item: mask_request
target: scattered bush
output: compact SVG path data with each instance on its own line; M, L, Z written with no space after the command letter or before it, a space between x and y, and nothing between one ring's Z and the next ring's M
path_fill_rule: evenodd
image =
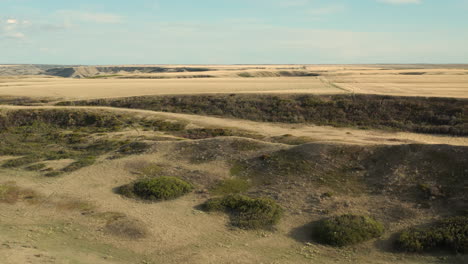
M251 187L251 183L247 180L238 178L233 178L229 179L226 179L221 181L213 187L210 191L212 193L218 195L236 194L245 192L246 191Z
M231 225L246 229L253 229L273 227L279 221L282 215L283 210L275 201L265 198L252 198L240 195L230 195L220 198L214 198L207 201L202 207L207 211L222 211L230 213Z
M411 252L428 252L446 250L458 253L468 253L468 216L460 216L446 219L437 222L430 226L422 228L413 228L401 233L396 241L396 247L402 251Z
M46 164L42 163L37 163L39 164L34 164L27 167L24 169L31 171L37 171L43 169L47 167Z
M168 200L177 198L189 192L193 189L192 185L178 178L174 177L163 177L165 176L156 178L146 179L134 183L133 188L133 192L139 197L143 199L150 200Z
M321 243L339 247L357 244L371 239L380 237L383 233L384 229L383 225L370 217L353 215L347 214L348 215L337 216L319 221L314 225L313 234L314 239Z

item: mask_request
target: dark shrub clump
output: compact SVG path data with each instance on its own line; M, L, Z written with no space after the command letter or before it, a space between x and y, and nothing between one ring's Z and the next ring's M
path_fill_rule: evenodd
M148 200L168 200L177 198L191 191L194 188L191 184L180 179L175 177L157 177L159 178L146 179L136 182L133 186L133 190L134 194L143 199Z
M413 228L406 231L402 232L396 241L396 247L400 250L408 252L428 252L444 250L452 251L456 253L468 253L468 216L462 216L458 217L453 217L439 221L428 227L422 228Z
M314 238L320 243L327 244L333 246L338 246L338 247L351 245L366 241L371 239L380 237L383 233L384 229L383 225L370 217L353 215L347 214L348 215L337 216L317 222L314 227L313 234Z
M203 207L207 211L223 211L229 213L231 217L231 224L238 227L248 229L266 228L275 225L280 220L283 210L275 201L265 198L258 198L256 199L241 195L229 195L224 197L211 199L206 202Z

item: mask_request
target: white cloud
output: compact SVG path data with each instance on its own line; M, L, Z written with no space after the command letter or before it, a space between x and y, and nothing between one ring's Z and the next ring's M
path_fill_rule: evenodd
M8 24L18 24L18 20L14 19L7 19L6 22Z
M8 18L10 19L5 20L5 24L1 25L0 23L0 37L8 38L13 39L25 39L26 37L24 33L19 31L21 31L31 24L29 21L21 21L17 19L12 18Z
M420 4L424 1L422 0L376 0L379 2L383 3L396 5L407 4Z
M62 11L58 11L58 14L68 19L74 20L78 20L88 22L101 23L105 23L114 24L123 22L124 18L122 16L114 14L106 13L98 13L86 12L67 10L60 10Z

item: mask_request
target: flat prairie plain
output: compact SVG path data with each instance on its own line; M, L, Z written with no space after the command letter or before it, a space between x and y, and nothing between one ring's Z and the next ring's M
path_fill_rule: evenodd
M252 65L240 66L199 66L207 70L200 72L180 72L146 73L118 71L108 75L97 70L91 71L94 75L89 75L90 69L76 69L77 74L81 74L81 79L74 79L40 75L23 76L0 76L0 95L16 96L49 97L73 99L106 98L151 95L191 94L230 93L295 93L330 94L353 93L405 96L447 97L468 98L468 66L460 65L443 68L444 65L437 66L417 65L411 66L393 65L376 65L372 66L356 65L329 66L297 65ZM173 68L189 66L182 65L178 66L168 66Z

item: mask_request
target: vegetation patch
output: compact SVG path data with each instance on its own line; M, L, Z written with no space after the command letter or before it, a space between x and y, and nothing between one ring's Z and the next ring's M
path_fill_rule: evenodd
M176 177L171 177L163 176L161 177L145 179L138 181L132 184L123 186L118 188L117 192L128 197L137 197L146 200L157 201L164 200L168 200L175 199L184 195L188 193L193 190L193 186L189 183Z
M20 201L25 201L29 203L34 204L39 202L41 198L41 196L34 191L30 189L26 189L18 187L14 182L8 182L0 184L0 203L4 203L13 204Z
M92 156L86 156L80 158L76 161L74 162L62 169L63 172L72 172L80 169L94 164L96 160L96 157Z
M131 239L139 239L143 238L147 236L148 232L147 228L139 221L134 220L126 217L121 217L109 220L106 224L104 230L108 233L112 235L124 238Z
M86 79L94 79L107 78L118 77L123 75L115 74L111 74L113 75L98 75L86 77Z
M420 228L412 228L401 233L396 241L395 245L399 250L409 252L424 252L447 251L458 253L468 253L468 216L461 216L457 217L452 217L437 222L429 226Z
M0 96L0 104L5 105L18 105L25 106L38 105L42 105L50 102L52 100L50 100L46 98L33 98L29 97L11 96Z
M377 221L369 217L348 214L348 215L337 216L317 222L313 228L313 238L320 243L339 247L357 244L371 239L380 237L384 231L383 225Z
M189 96L146 96L111 99L105 99L69 102L62 102L58 105L77 105L108 106L171 112L212 115L239 118L257 121L294 123L313 123L319 125L327 125L341 127L362 127L435 134L446 134L460 136L468 136L468 104L466 99L406 97L371 95L234 95L193 95Z
M282 208L273 200L266 198L252 198L241 195L230 195L220 198L214 198L207 201L203 206L204 209L209 212L218 211L229 213L231 224L237 227L247 229L251 229L270 228L279 222L283 212Z
M134 126L134 122L140 121L131 120L128 116L121 116L108 113L97 113L78 110L73 111L52 109L54 110L19 110L0 112L0 155L19 156L18 158L7 160L0 164L1 168L23 168L29 170L40 170L45 167L34 163L51 160L72 159L76 161L59 171L48 171L46 176L57 176L62 173L75 171L93 164L99 156L110 153L115 153L118 157L142 153L149 148L149 144L142 142L131 142L127 140L115 140L106 138L104 132L110 132L127 127Z
M246 192L251 186L251 184L248 180L239 178L229 178L231 179L226 179L219 182L214 186L210 190L211 193L216 195L220 195L237 194Z
M32 163L39 161L41 159L37 156L30 155L32 156L20 157L22 158L13 159L5 161L2 165L3 168L16 168Z
M317 141L312 138L303 136L299 137L288 134L285 134L285 135L274 137L271 138L272 143L273 142L291 145L300 145Z
M185 138L190 139L204 139L225 136L235 136L253 138L257 138L260 136L259 135L245 131L223 128L197 128L195 129L189 129L185 130L180 133L176 134L178 135Z
M46 164L42 163L37 163L39 164L34 164L27 167L24 169L31 171L38 171L46 168L47 166Z

